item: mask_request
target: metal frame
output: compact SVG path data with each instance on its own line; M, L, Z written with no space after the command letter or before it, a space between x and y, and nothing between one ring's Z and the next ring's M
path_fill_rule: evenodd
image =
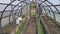
M44 3L45 4L48 6L43 6L47 8L48 7L51 11L53 14L54 19L56 22L56 18L55 14L60 14L59 10L58 10L57 6L60 6L60 5L55 5L50 2L51 1L45 0L46 1L41 1L40 5ZM58 13L54 12L51 7L51 6L54 7L54 10L55 8ZM47 2L51 5L49 5L46 3L44 2ZM50 12L50 14L51 14L51 13Z
M30 4L31 2L29 3L28 2L25 2L26 0L24 0L20 2L17 5L12 5L12 4L15 0L12 1L9 4L6 4L6 3L0 3L0 5L8 5L6 6L3 11L0 11L1 14L1 17L0 17L0 27L1 27L1 20L2 20L2 18L6 18L6 17L9 17L9 22L10 22L10 16L13 16L14 17L15 15L20 13L20 15L19 16L22 16L22 11L24 7ZM46 0L45 1L41 1L41 3L39 3L43 8L45 10L45 13L47 14L46 12L47 12L46 10L48 10L49 15L50 14L50 17L51 17L51 13L50 12L52 12L53 13L53 16L55 21L56 20L56 17L55 14L60 14L60 12L56 6L60 6L60 5L53 5L50 1ZM10 12L10 15L2 17L4 13L4 12ZM54 7L54 9L56 9L57 12L59 13L57 13L52 10L51 6ZM6 10L8 6L11 6L11 10ZM23 4L22 5L19 5L20 3L25 3L26 5L25 6L22 6ZM47 2L52 5L48 5L47 3L44 2ZM14 10L16 7L19 7L16 10ZM46 6L44 6L42 5L44 3ZM18 10L21 10L21 11L19 11L19 13L18 13ZM13 11L15 11L15 13L13 14ZM30 11L31 11L31 7L30 7ZM21 9L19 9L21 7ZM13 6L15 6L13 7ZM47 7L45 8L45 7ZM48 8L50 8L48 9ZM49 10L49 9L51 9ZM37 3L36 3L37 4ZM31 5L30 5L31 6ZM28 9L27 9L28 10ZM51 11L50 11L51 10ZM14 15L14 16L13 15Z
M0 22L0 28L2 32L1 22L2 18L9 17L9 23L10 21L10 16L12 16L19 13L17 13L17 10L20 10L19 7L21 7L21 6L19 6L19 4L24 2L25 1L20 2L16 5L10 5L15 1L10 1L12 2L8 4L4 4L0 3L0 4L4 5L8 5L4 8L4 10L0 12L1 13ZM10 12L10 14L10 15L3 17L2 17L4 12ZM14 8L12 8L12 10L7 10L5 9L9 6L14 6ZM25 7L22 6L21 10L21 11L18 11L21 13L23 9ZM16 10L13 10L16 6L17 7L18 5L18 7ZM13 14L11 14L13 11L15 11L15 13Z

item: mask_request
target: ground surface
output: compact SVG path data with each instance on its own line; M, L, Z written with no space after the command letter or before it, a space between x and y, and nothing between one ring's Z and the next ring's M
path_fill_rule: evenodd
M29 21L27 25L23 30L21 34L37 34L37 30L36 23L36 18L34 17L32 17Z

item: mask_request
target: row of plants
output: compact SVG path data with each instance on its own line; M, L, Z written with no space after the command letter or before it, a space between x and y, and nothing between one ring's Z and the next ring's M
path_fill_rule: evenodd
M38 34L44 34L44 29L43 25L41 21L38 21L37 24L38 30Z
M19 26L18 31L17 30L16 34L21 34L22 31L25 25L27 24L28 20L26 18L23 23Z
M46 16L58 26L60 27L60 23L47 15Z

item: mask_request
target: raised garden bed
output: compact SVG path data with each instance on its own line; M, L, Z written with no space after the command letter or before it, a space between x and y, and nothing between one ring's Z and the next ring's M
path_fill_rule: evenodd
M45 34L44 28L42 22L40 20L38 21L37 22L38 34Z
M40 17L40 18L45 28L47 34L60 34L60 27L59 27L52 21L47 17L43 15L41 16Z

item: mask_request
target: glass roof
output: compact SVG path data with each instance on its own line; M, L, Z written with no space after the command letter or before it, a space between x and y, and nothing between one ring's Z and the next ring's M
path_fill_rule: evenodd
M60 11L60 6L56 6L59 11Z
M57 13L58 13L56 9L52 6L50 6L53 11Z
M20 2L20 1L16 1L11 4L16 5Z
M3 11L4 8L10 3L11 3L11 0L0 0L0 7L2 7L2 8L0 8L0 11ZM53 5L59 5L60 4L60 0L48 0L48 1L44 2L44 4L51 5L50 3L52 3ZM20 1L15 1L12 3L12 5L17 5ZM11 10L11 6L9 6L6 10ZM41 1L45 1L45 0L37 0L40 1L40 3L42 3L43 4ZM20 3L19 5L21 5ZM29 0L32 1L32 0ZM43 5L46 6L46 5ZM49 2L51 2L49 3ZM48 2L49 1L49 2ZM2 3L2 4L1 3ZM23 4L23 3L22 3ZM9 9L8 9L9 8Z
M8 4L12 1L10 0L0 0L0 3L4 3Z
M1 5L0 3L0 8L1 6L0 11L4 11L2 10L8 5Z
M1 17L9 16L10 15L10 11L8 12L4 12L3 16Z
M15 18L13 17L14 15L16 19L17 16L19 12L21 14L19 15L20 17L22 13L21 13L24 7L28 5L32 2L33 3L32 1L35 1L35 0L19 0L21 1L17 0L0 0L0 21L4 18L8 16L10 19L10 17ZM59 16L60 18L60 0L46 0L48 1L44 0L36 0L36 1L37 6L39 3L44 9L45 13L44 14L46 13L48 16L52 16L50 17L54 19L55 16L56 21L60 22L59 19L60 21ZM27 12L29 10L28 8ZM29 6L29 8L30 8L30 7ZM57 18L57 16L58 16L58 17Z
M28 3L21 2L25 0L22 0L20 1L16 0L13 2L12 3L13 0L0 0L0 15L2 11L3 15L3 16L7 13L9 15L8 13L10 13L12 9L13 7L14 9L12 10L20 9L25 6L26 6L26 4ZM46 11L48 7L49 11L50 10L52 9L52 10L57 13L60 12L60 0L46 0L48 1L42 0L37 0L37 3L40 4L45 7ZM29 5L30 1L33 1L34 0L29 0L29 1L27 0L25 1L28 2ZM8 11L8 12L4 12L6 11ZM10 4L10 5L9 6L9 4ZM5 8L5 11L4 10ZM50 9L50 8L51 8L51 9ZM10 10L10 11L9 11L9 10Z
M5 11L7 10L11 10L11 6L8 6Z
M55 5L56 5L60 4L60 0L47 0L50 2Z

